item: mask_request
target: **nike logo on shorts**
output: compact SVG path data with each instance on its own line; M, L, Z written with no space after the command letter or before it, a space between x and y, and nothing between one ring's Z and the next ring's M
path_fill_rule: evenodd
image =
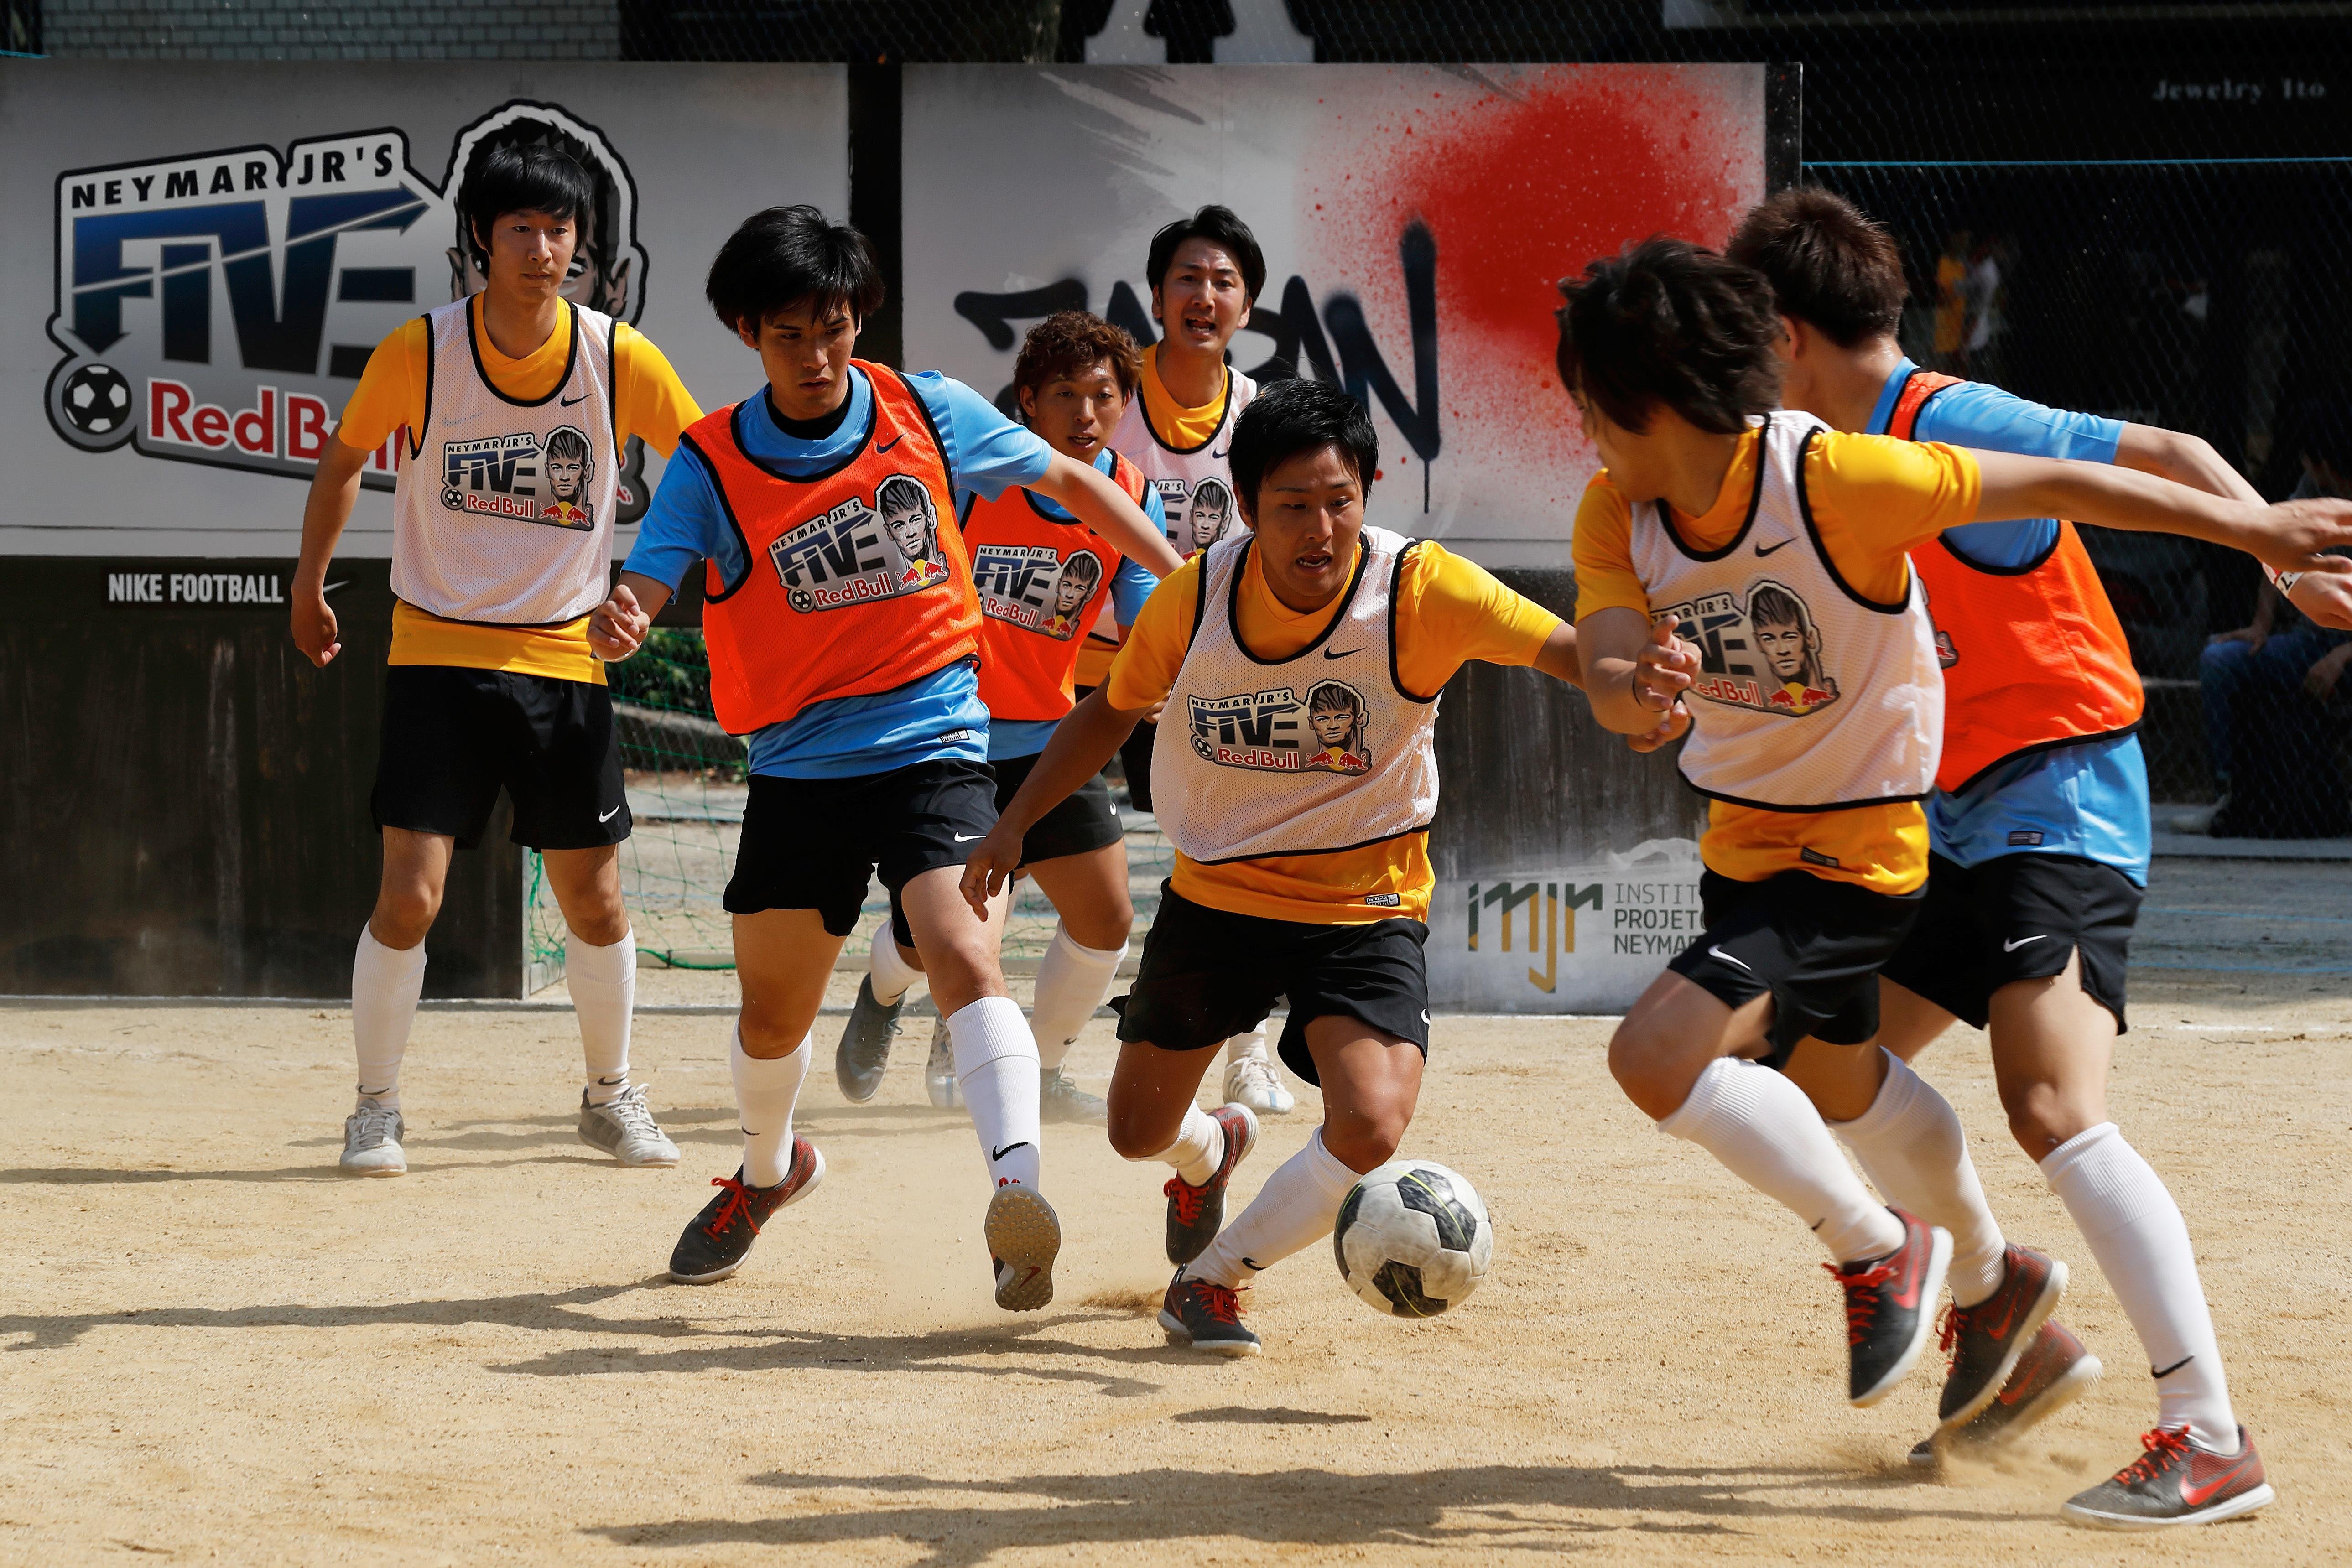
M2004 952L2011 952L2033 941L2044 939L2044 934L2039 934L2013 940L2005 940L2003 944Z
M966 835L954 832L953 837L955 842L973 841L984 837L984 834Z
M1425 1027L1432 1026L1432 1019L1427 1010L1423 1009L1421 1013L1421 1020Z
M1738 967L1747 972L1753 973L1752 967L1722 949L1719 946L1711 945L1708 950L1709 955Z
M616 815L622 808L618 806L599 815L598 820L600 824L608 821Z

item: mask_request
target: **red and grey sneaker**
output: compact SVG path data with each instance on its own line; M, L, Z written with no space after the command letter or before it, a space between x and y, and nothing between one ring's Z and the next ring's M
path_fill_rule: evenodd
M1197 1351L1227 1357L1253 1355L1260 1353L1261 1342L1240 1320L1237 1291L1203 1280L1191 1279L1180 1266L1166 1292L1158 1321L1171 1341L1185 1340Z
M1196 1186L1172 1176L1162 1189L1168 1199L1166 1220L1166 1251L1170 1261L1181 1267L1198 1257L1214 1239L1223 1224L1225 1191L1234 1169L1253 1149L1258 1133L1255 1113L1238 1103L1222 1105L1208 1114L1222 1126L1224 1143L1223 1156L1207 1183Z
M2237 1453L2219 1455L2194 1441L2187 1426L2152 1430L2142 1437L2144 1454L2109 1479L2077 1494L2062 1507L2063 1515L2074 1522L2101 1528L2137 1530L2210 1523L2260 1509L2274 1500L2274 1491L2265 1481L2263 1466L2246 1429L2240 1426Z
M1945 1428L1916 1445L1908 1456L1910 1465L1933 1469L1945 1452L1980 1457L2012 1441L2037 1424L2078 1399L2096 1383L2103 1372L2102 1363L2053 1317L2046 1321L2018 1358L2015 1368L1995 1396L1976 1416L1956 1429Z
M1950 1357L1939 1406L1939 1426L1945 1432L1958 1429L1991 1404L2006 1385L2023 1353L2062 1298L2069 1277L2065 1263L2033 1250L2011 1244L2006 1249L2004 1280L1990 1297L1968 1308L1953 1303L1944 1319L1940 1346Z
M1850 1403L1859 1408L1873 1406L1891 1393L1914 1368L1925 1350L1934 1324L1933 1304L1942 1291L1952 1249L1949 1233L1928 1226L1902 1210L1889 1208L1905 1228L1902 1245L1884 1257L1843 1265L1823 1264L1844 1291L1850 1354Z
M764 1223L779 1209L804 1197L821 1183L826 1170L823 1155L805 1137L794 1134L792 1157L783 1181L765 1188L746 1184L740 1166L732 1177L713 1178L712 1185L723 1190L705 1206L680 1237L669 1263L669 1278L683 1284L708 1284L729 1277L740 1267Z

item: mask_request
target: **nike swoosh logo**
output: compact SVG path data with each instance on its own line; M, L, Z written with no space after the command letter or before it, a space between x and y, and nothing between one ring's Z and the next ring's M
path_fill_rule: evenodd
M2155 1379L2159 1379L2179 1370L2194 1359L2193 1354L2183 1358L2170 1366L2158 1370L2151 1366L2151 1376Z
M1753 973L1751 967L1726 952L1717 946L1710 946L1708 951L1710 955L1733 965L1747 972Z
M576 397L559 399L559 406L569 407L585 401L590 394L582 394Z
M1760 542L1755 546L1754 552L1758 558L1769 556L1794 542L1793 539L1785 539L1769 548L1763 546Z
M1223 451L1213 452L1209 455L1212 460L1222 461L1227 457L1231 450L1230 446Z
M324 584L320 591L322 597L348 584L351 580L339 580L335 581Z
M1892 1299L1898 1308L1905 1311L1915 1310L1918 1304L1923 1274L1921 1270L1915 1268L1907 1270L1907 1292L1895 1294Z
M992 1150L991 1157L992 1163L1000 1162L1012 1152L1024 1146L1030 1146L1027 1141L1020 1141L1013 1145Z
M1361 648L1342 651L1327 648L1322 655L1328 660L1333 660L1353 656L1356 653L1362 652Z
M984 837L984 834L971 835L966 835L956 832L953 837L955 842L973 841Z
M2018 948L2033 941L2044 939L2043 935L2036 935L2014 940L2005 940L2003 944L2004 952L2013 952Z
M600 824L609 821L617 814L621 808L617 806L609 810L602 813L598 818Z
M893 438L889 441L879 444L875 448L875 452L877 456L890 450L905 439L904 434Z
M1998 1326L1988 1331L1993 1339L2000 1340L2007 1337L2014 1324L2020 1301L2019 1296L2012 1293L2002 1319Z
M2242 1449L2223 1472L2201 1487L2191 1485L2186 1477L2182 1478L2179 1493L2182 1503L2191 1508L2200 1507L2243 1476L2253 1456L2249 1449Z
M1421 1013L1421 1020L1425 1027L1433 1025L1431 1016L1424 1009Z

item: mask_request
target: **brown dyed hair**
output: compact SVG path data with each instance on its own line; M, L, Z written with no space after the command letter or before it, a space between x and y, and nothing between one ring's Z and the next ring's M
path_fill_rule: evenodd
M1046 318L1028 332L1018 353L1013 377L1013 387L1042 391L1046 382L1081 371L1099 361L1108 360L1124 394L1134 394L1141 374L1141 353L1129 332L1087 311L1066 310Z
M1771 285L1780 311L1822 330L1841 347L1851 348L1869 338L1896 332L1908 290L1896 242L1885 229L1845 198L1818 186L1797 186L1779 193L1749 211L1726 249L1729 258L1761 272Z

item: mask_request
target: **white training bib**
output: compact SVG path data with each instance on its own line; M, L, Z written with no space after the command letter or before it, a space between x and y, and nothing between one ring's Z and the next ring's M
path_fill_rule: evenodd
M1809 414L1781 410L1761 419L1756 486L1747 523L1727 545L1699 554L1680 541L1659 502L1633 508L1632 556L1657 621L1671 619L1680 637L1699 646L1702 670L1685 697L1694 723L1679 761L1684 777L1701 793L1733 803L1780 810L1813 811L1922 799L1931 790L1940 753L1944 693L1924 591L1912 570L1901 602L1885 605L1865 599L1846 583L1826 555L1804 499L1801 465L1809 444L1826 425Z
M607 596L620 463L616 454L612 319L572 305L570 364L557 388L534 403L511 399L490 384L476 353L469 300L459 300L427 314L432 354L425 423L397 476L391 587L398 599L446 620L511 625L558 624L583 616Z
M1355 577L1326 632L1286 660L1263 660L1243 646L1234 608L1252 536L1244 534L1213 546L1201 564L1201 595L1192 638L1170 694L1153 758L1151 785L1160 825L1181 852L1201 864L1350 849L1427 829L1439 794L1433 738L1438 698L1406 692L1396 683L1394 603L1396 579L1414 540L1381 528L1364 528Z
M1133 397L1111 438L1112 448L1136 465L1161 497L1170 542L1185 558L1232 535L1249 531L1234 497L1229 457L1234 423L1259 389L1248 376L1228 367L1224 413L1213 434L1197 447L1181 450L1164 445L1146 416L1142 394Z

